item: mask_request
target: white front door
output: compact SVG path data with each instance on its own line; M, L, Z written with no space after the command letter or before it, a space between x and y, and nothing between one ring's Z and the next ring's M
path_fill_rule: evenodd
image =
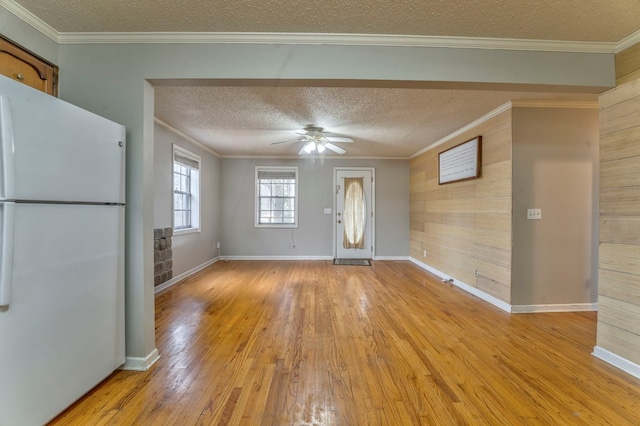
M336 187L336 233L335 237L336 245L336 258L345 259L373 259L374 200L373 181L374 169L337 169L335 177Z

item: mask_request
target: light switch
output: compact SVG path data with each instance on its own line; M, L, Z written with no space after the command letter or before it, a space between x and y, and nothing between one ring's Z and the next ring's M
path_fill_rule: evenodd
M540 220L541 218L541 209L528 209L527 212L527 219L530 220Z
M327 215L331 215L332 213L332 209L330 208L324 208L324 214Z

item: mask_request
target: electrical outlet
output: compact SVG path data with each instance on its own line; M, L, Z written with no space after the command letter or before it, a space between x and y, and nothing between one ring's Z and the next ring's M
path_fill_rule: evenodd
M541 209L528 209L527 212L527 219L530 220L540 220L541 218Z
M479 273L478 270L475 270L475 276L478 277L479 277Z
M427 257L427 252L425 249L423 252L423 257Z

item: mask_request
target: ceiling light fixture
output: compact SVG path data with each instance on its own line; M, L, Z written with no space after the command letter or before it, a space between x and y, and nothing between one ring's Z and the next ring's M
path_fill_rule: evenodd
M324 142L320 142L322 143L317 144L316 148L317 148L318 153L322 153L325 149Z
M309 153L313 152L316 148L316 144L314 141L310 141L306 143L304 147L304 151L307 153Z

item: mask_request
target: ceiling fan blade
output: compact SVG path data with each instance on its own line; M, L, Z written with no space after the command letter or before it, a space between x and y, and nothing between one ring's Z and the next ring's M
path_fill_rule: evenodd
M294 139L296 140L292 140L277 142L271 143L271 145L283 144L292 143L300 142L303 140L299 139Z
M330 136L325 136L326 139L331 142L351 143L353 142L353 139L348 137Z
M345 154L346 152L345 150L337 146L330 143L326 143L325 142L324 147L338 154Z

